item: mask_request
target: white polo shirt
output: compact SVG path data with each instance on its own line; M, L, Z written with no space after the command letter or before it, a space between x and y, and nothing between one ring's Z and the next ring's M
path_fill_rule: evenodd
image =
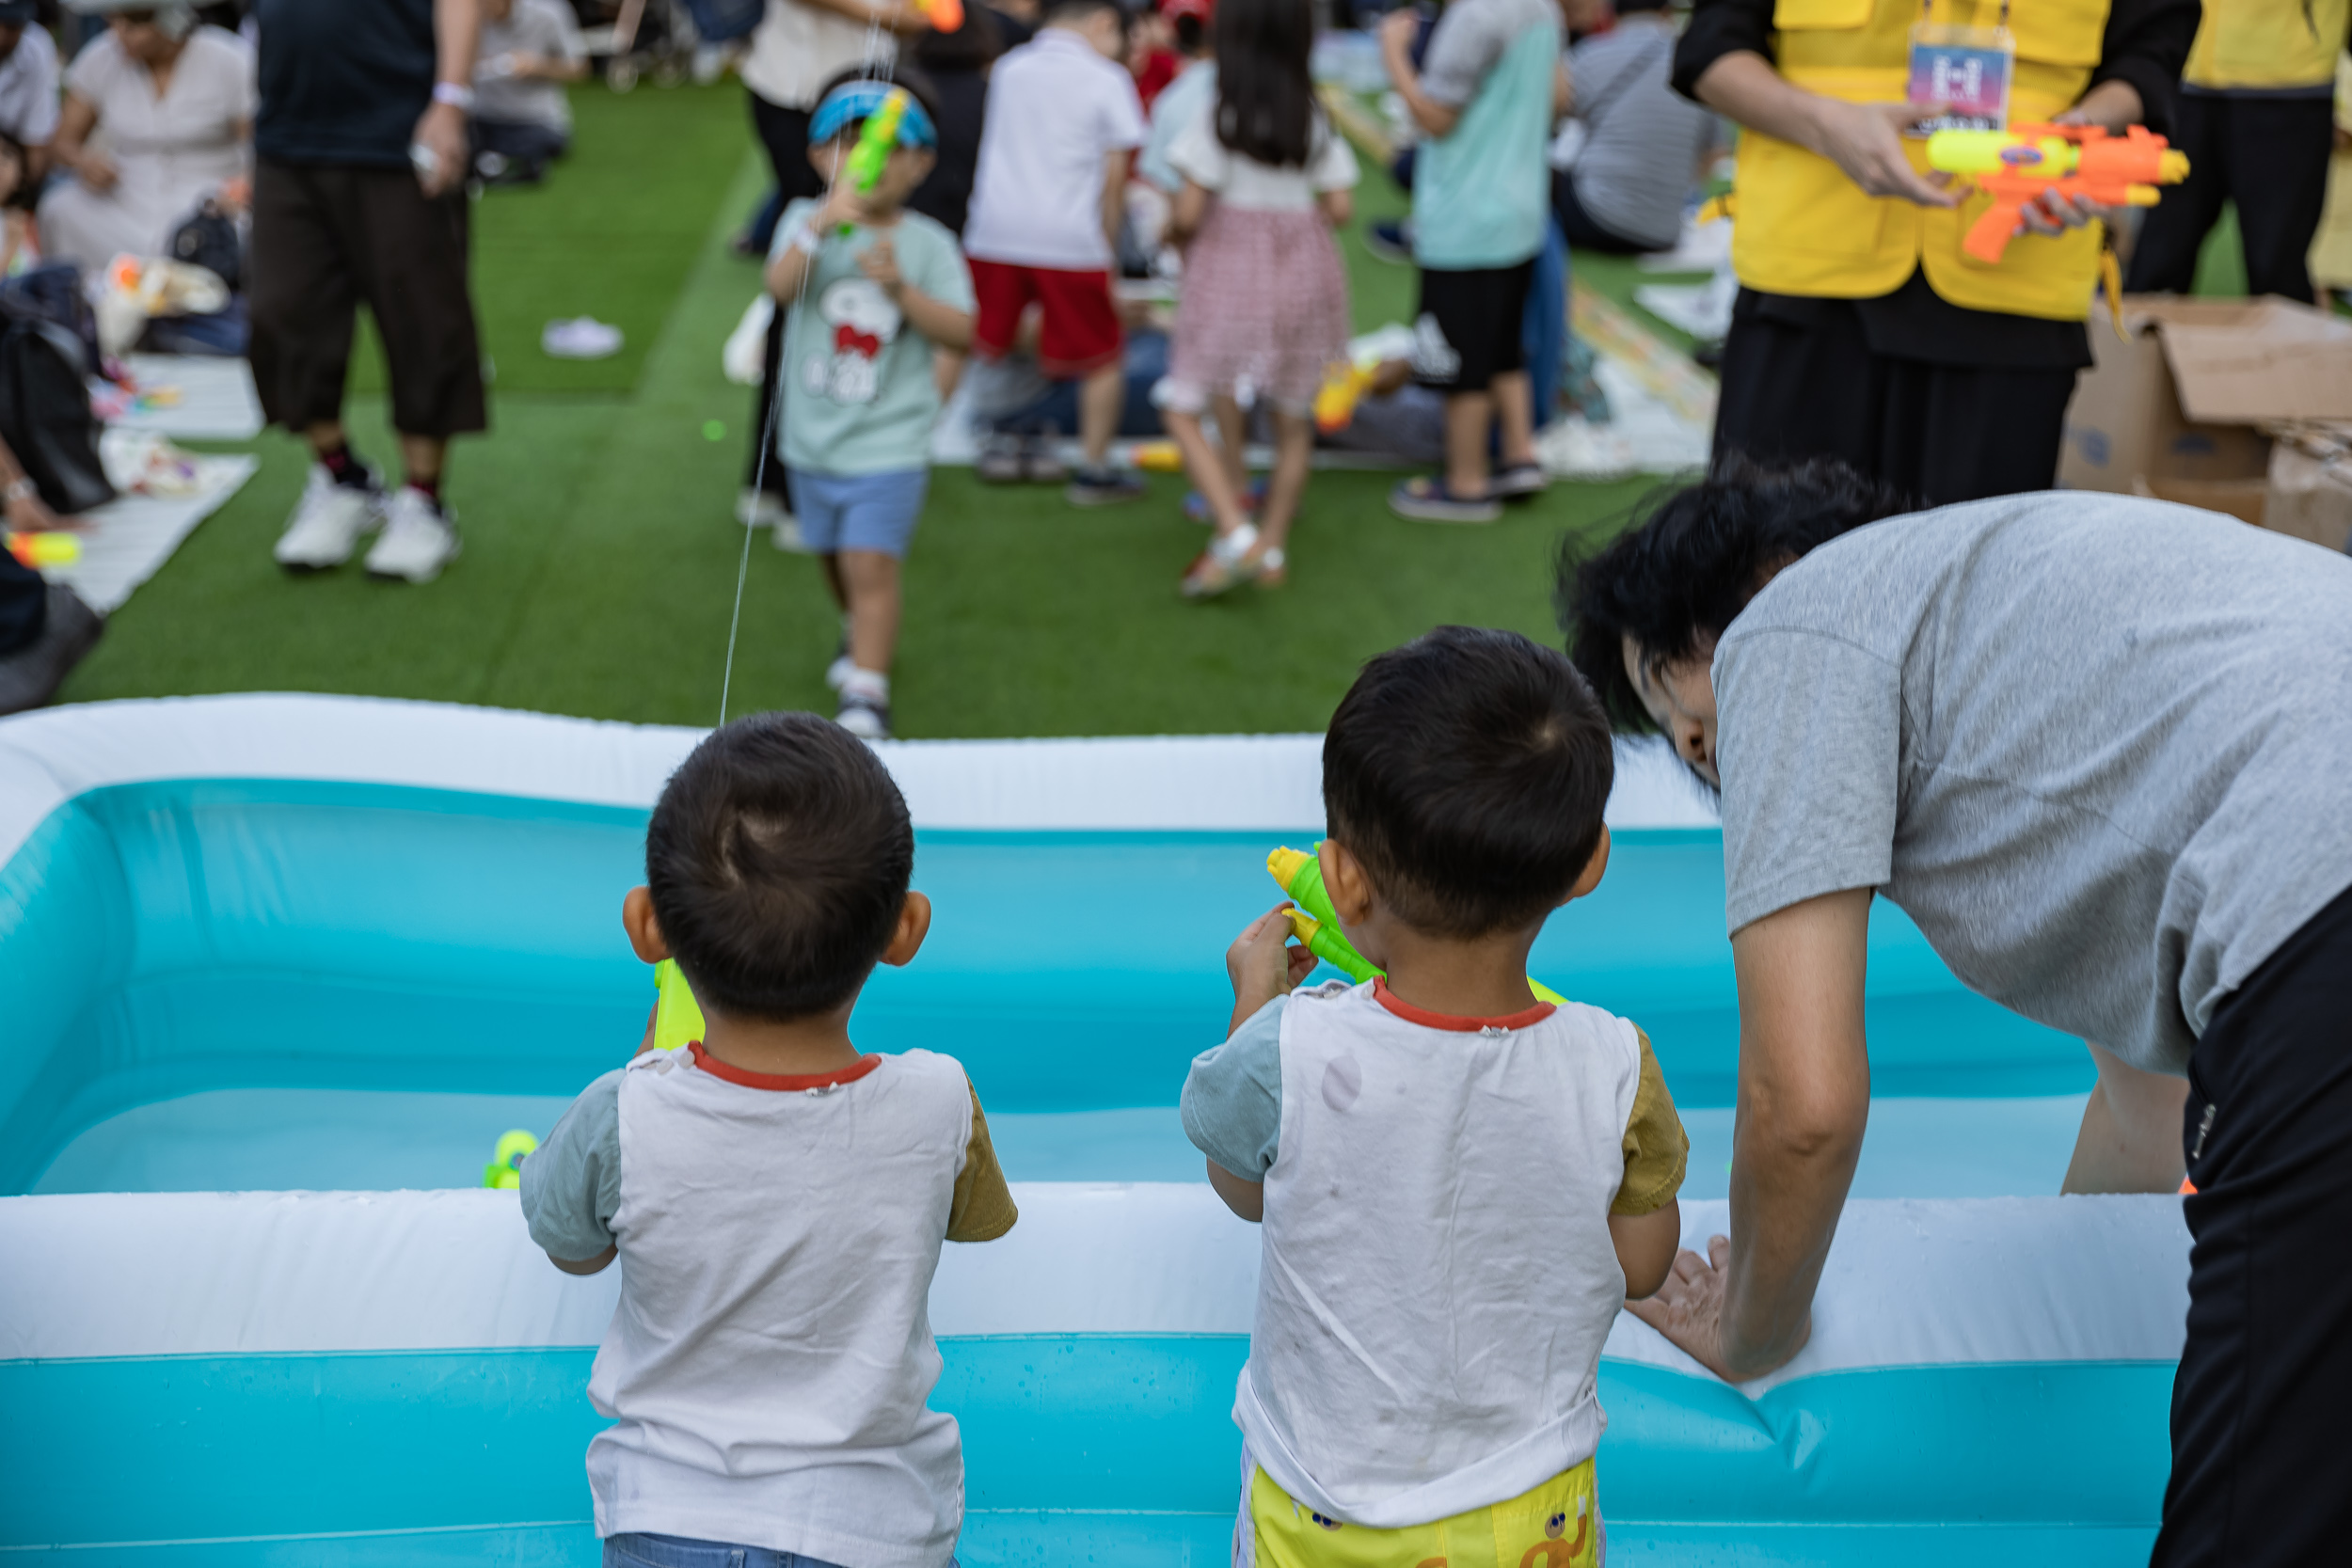
M36 24L25 24L19 43L0 64L0 128L29 147L46 145L52 140L59 119L60 68L55 45L48 34Z
M974 260L1060 270L1098 271L1113 263L1101 218L1104 160L1109 152L1141 148L1149 131L1132 76L1072 29L1048 25L1033 41L1004 55L993 68L970 211L963 237L965 253Z

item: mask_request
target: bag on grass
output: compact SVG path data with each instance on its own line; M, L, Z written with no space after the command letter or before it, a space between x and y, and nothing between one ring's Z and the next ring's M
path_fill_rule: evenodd
M63 516L84 513L116 498L98 453L99 423L91 408L83 347L73 334L54 321L0 309L0 433L48 507Z

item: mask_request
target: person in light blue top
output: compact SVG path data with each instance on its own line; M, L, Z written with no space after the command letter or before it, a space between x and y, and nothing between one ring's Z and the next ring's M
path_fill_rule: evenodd
M829 86L811 119L809 156L830 186L823 202L795 201L780 222L767 270L767 286L786 316L784 368L792 395L782 400L781 447L788 465L800 547L822 558L827 583L845 614L844 639L826 678L840 694L839 722L865 739L890 734L889 676L901 617L900 565L921 512L927 486L930 442L949 372L938 363L940 350L959 355L972 343L975 300L969 271L954 236L943 226L903 205L935 163L936 123L921 89L849 72ZM909 95L893 150L872 189L860 192L845 172L866 121L902 87Z
M1187 64L1152 101L1148 138L1136 157L1136 173L1170 198L1182 191L1184 181L1168 156L1176 137L1216 99L1216 69L1210 34L1213 8L1209 0L1169 0L1160 8L1172 28L1177 51Z
M1480 523L1497 520L1502 501L1534 495L1545 483L1534 449L1534 411L1521 338L1522 317L1548 220L1549 178L1546 155L1550 128L1566 103L1559 13L1552 0L1455 0L1439 18L1420 68L1410 58L1417 21L1409 9L1392 13L1379 32L1385 63L1411 118L1426 135L1417 153L1413 187L1414 253L1421 274L1414 363L1416 377L1447 397L1446 465L1442 475L1406 481L1391 493L1391 505L1399 515L1428 521ZM1489 472L1489 435L1500 426L1500 465Z

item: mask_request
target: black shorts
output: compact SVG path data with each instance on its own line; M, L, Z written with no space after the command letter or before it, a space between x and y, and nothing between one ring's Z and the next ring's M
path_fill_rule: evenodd
M256 166L250 245L249 359L265 418L295 433L341 419L357 303L366 301L384 346L396 431L437 438L487 428L480 347L468 282L469 203L462 188L427 199L408 167L295 165L263 158Z
M1497 376L1525 370L1524 315L1536 263L1534 257L1516 265L1495 269L1422 269L1413 371L1420 384L1448 393L1484 392Z
M2306 923L2219 1005L2192 1054L2183 1135L2189 1177L2198 1190L2184 1205L2191 1243L2186 1341L2176 1377L2171 1411L2172 1465L2153 1568L2266 1568L2335 1561L2352 1539L2352 1445L2344 1440L2344 1411L2352 1406L2352 1354L2344 1341L2352 1318L2352 1275L2338 1257L2352 1222L2352 890L2345 892Z

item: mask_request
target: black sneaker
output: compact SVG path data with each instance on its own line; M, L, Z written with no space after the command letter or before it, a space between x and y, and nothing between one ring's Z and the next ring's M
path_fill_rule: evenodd
M844 693L836 716L836 722L850 734L862 739L872 741L891 738L890 709L887 704L864 695Z
M1376 222L1365 228L1362 237L1365 248L1375 259L1396 264L1409 264L1413 261L1411 231L1407 220L1391 219Z
M1140 474L1132 469L1108 467L1081 466L1073 470L1064 492L1069 504L1085 507L1117 504L1140 499L1147 493L1147 486Z
M61 583L47 584L45 620L41 632L30 645L0 659L0 714L10 714L40 706L51 698L75 665L90 651L103 631L104 620L70 587Z

